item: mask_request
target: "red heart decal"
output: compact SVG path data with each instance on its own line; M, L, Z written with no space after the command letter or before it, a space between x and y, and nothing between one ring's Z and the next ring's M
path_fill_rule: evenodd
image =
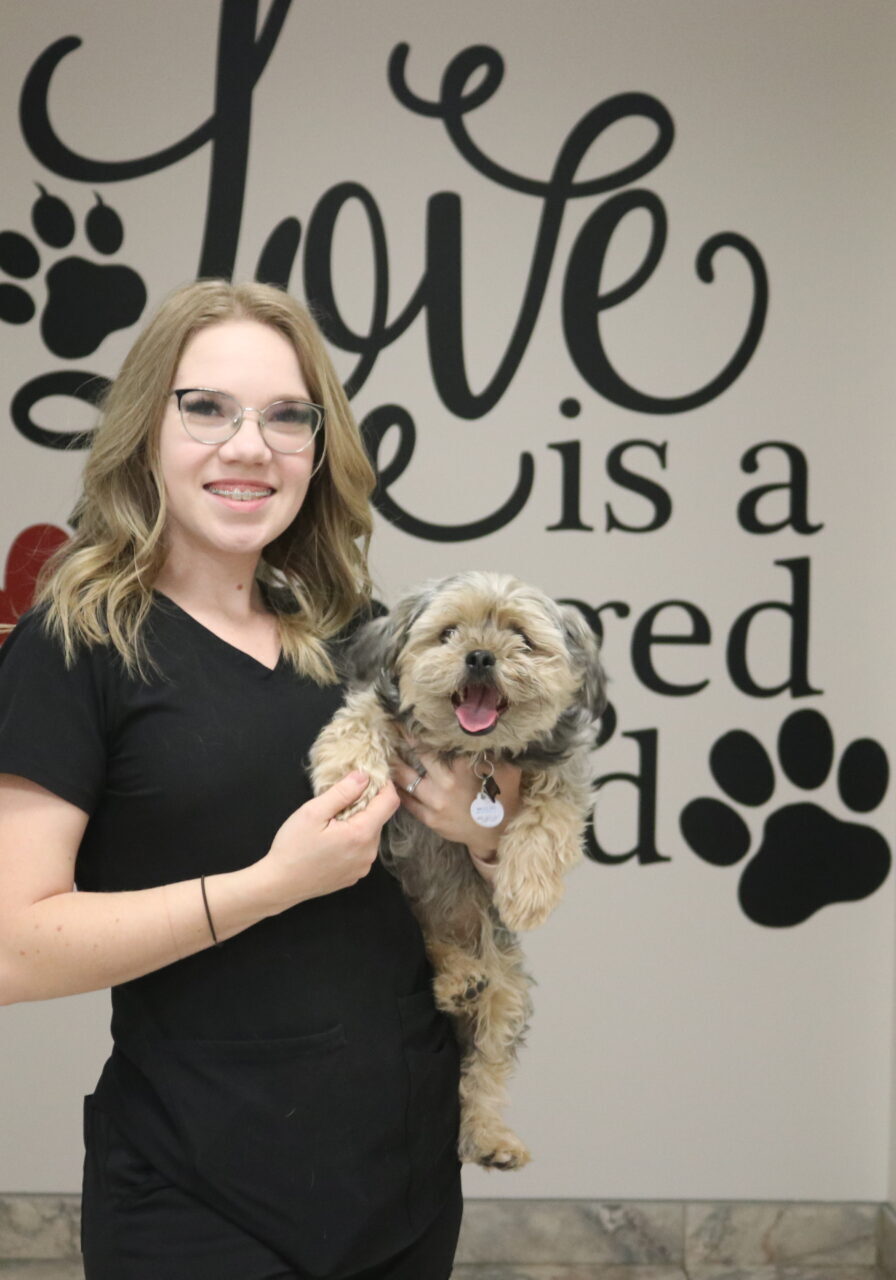
M47 524L36 524L25 529L15 539L7 557L4 588L0 588L0 624L9 623L14 624L32 603L37 576L42 566L53 552L68 540L69 535L58 527ZM6 633L0 632L0 645L5 638Z

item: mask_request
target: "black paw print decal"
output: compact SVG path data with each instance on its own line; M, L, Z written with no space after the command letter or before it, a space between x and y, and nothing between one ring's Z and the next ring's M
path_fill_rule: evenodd
M758 924L775 927L798 925L827 904L863 899L881 887L890 869L891 855L885 838L873 827L837 818L815 803L803 802L781 806L767 816L760 846L741 873L738 896L745 915ZM710 751L710 769L718 785L733 803L755 807L768 803L775 791L774 767L763 745L747 731L735 730L721 736ZM820 787L829 776L836 755L830 725L821 713L808 709L792 713L781 725L777 751L785 777L796 787L809 791ZM680 815L681 830L688 844L701 858L719 867L739 863L749 853L752 841L750 829L732 804L713 798L699 798L688 804ZM866 813L878 806L886 792L890 775L887 757L879 742L867 738L854 741L842 753L837 772L837 788L842 804L854 813Z
M45 273L47 298L39 326L45 345L55 356L77 359L93 352L110 333L134 324L143 311L147 296L144 283L134 270L123 265L97 264L71 254L55 261ZM31 218L36 238L44 249L64 249L73 242L76 232L75 218L67 204L37 184L41 194L32 207ZM32 280L41 268L41 256L36 242L14 230L0 232L0 270L18 280ZM95 193L96 203L86 215L83 232L91 249L106 256L117 252L123 241L124 231L119 215ZM36 313L36 304L29 291L17 284L1 283L0 288L0 320L15 324L28 323Z

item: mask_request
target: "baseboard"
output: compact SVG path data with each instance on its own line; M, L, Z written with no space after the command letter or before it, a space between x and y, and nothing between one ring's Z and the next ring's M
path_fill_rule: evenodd
M878 1219L877 1246L877 1263L880 1274L887 1280L896 1280L896 1207L891 1204L883 1204L880 1209Z
M809 1271L820 1280L871 1280L877 1266L878 1204L856 1203L764 1202L720 1202L545 1200L469 1200L457 1257L459 1264L583 1265L593 1267L638 1267L708 1280L749 1272Z
M781 1271L810 1273L814 1280L873 1280L877 1271L889 1280L896 1280L896 1213L892 1206L867 1203L684 1201L503 1200L468 1199L457 1259L459 1266L511 1265L649 1268L652 1280L670 1280L683 1274L696 1280L733 1280L748 1273L753 1280L780 1275ZM79 1256L79 1197L72 1195L0 1194L0 1262L65 1260Z

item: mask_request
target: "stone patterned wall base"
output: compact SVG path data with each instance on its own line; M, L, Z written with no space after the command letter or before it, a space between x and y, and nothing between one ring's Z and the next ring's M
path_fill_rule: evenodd
M698 1280L721 1280L743 1271L793 1269L818 1275L836 1270L838 1280L866 1280L877 1264L877 1204L710 1202L634 1202L612 1203L589 1201L470 1200L467 1204L457 1260L459 1264L589 1265L680 1269Z
M0 1258L0 1280L84 1280L84 1273L80 1259L49 1261L4 1261Z
M875 1280L876 1273L885 1280L896 1280L896 1214L891 1206L860 1203L718 1202L547 1200L496 1200L468 1199L457 1259L457 1276L486 1280L494 1267L520 1280L575 1280L599 1273L603 1280L786 1280ZM0 1194L0 1280L10 1274L15 1261L23 1265L21 1274L38 1276L38 1264L76 1259L79 1251L79 1197L65 1196Z
M878 1220L877 1251L877 1262L879 1271L884 1280L896 1280L896 1208L892 1205L886 1204L881 1207Z
M0 1260L30 1261L35 1260L60 1260L80 1256L80 1197L75 1195L0 1194Z

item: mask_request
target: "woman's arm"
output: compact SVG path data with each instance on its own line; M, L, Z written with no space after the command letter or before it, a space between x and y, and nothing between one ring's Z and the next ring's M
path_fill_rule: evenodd
M43 999L104 988L131 980L214 945L198 878L142 890L106 893L76 892L73 887L75 859L89 817L82 810L34 783L13 775L0 775L0 1004ZM206 877L208 902L218 940L222 942L265 918L302 901L347 887L366 875L377 854L380 829L399 803L392 787L385 788L366 809L347 821L335 821L336 814L359 798L367 784L367 775L352 775L295 811L279 829L267 854L243 870Z
M415 769L398 759L392 771L402 805L420 821L446 839L466 846L474 866L483 878L493 884L498 863L500 839L508 824L520 809L521 770L509 764L497 764L494 775L499 787L504 816L500 824L491 828L483 828L471 817L470 806L482 787L481 780L475 776L466 760L458 759L449 765L424 752L418 757L427 772L410 795L407 790L419 776Z

